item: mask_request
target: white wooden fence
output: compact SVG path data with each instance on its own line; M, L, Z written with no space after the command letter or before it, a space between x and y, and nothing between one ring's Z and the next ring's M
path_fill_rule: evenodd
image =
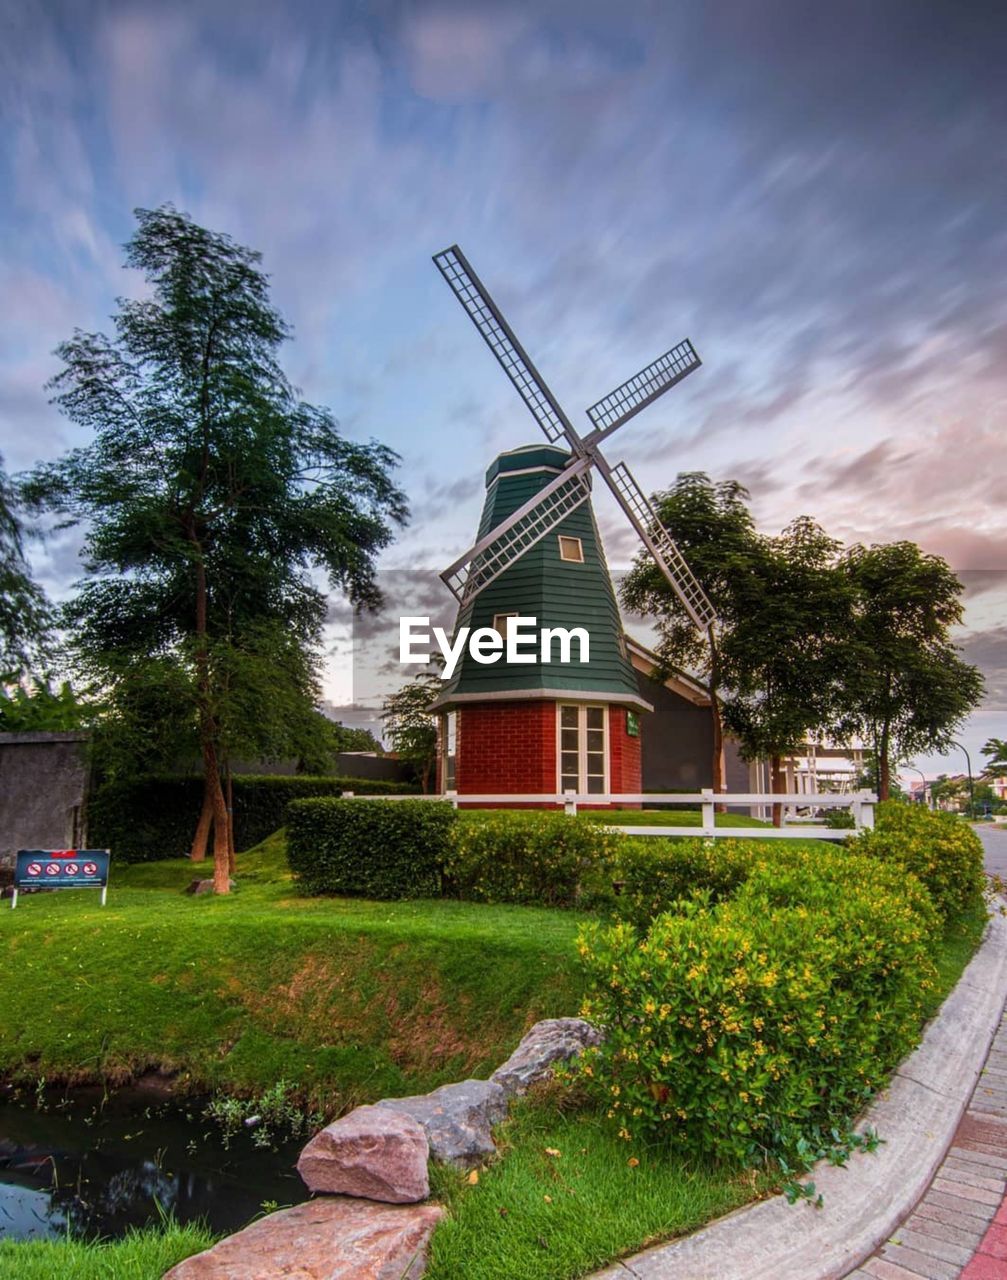
M503 808L532 805L554 804L570 815L577 815L578 806L637 805L667 805L700 807L702 816L700 826L650 825L633 824L628 814L613 814L614 821L606 825L625 834L637 836L687 836L707 838L766 838L843 840L850 832L849 828L833 828L797 817L793 811L800 809L849 809L854 817L853 833L873 829L876 795L868 790L845 794L790 793L718 793L705 789L696 793L597 794L583 793L529 794L459 794L455 792L429 796L371 796L358 798L392 801L410 798L449 802L455 807L472 805ZM783 806L783 823L780 827L762 826L717 826L715 820L717 807L766 808L777 804ZM355 798L352 792L343 792L347 798Z

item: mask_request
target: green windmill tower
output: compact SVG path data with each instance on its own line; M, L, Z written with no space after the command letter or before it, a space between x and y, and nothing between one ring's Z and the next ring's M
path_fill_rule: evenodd
M641 786L639 711L651 709L639 694L590 499L593 473L600 474L697 627L705 631L715 626L715 612L684 558L623 462L611 468L598 449L601 441L701 364L690 342L684 340L586 411L593 428L584 438L576 431L460 250L455 245L433 259L545 434L548 444L525 446L499 455L486 474L487 493L476 543L441 575L460 604L456 631L468 626L473 642L481 635L491 652L502 649L507 636L516 647L480 663L470 647L434 705L441 716L440 761L442 788L469 796L504 794L556 800L561 795L637 794ZM517 644L520 620L534 621L533 645Z

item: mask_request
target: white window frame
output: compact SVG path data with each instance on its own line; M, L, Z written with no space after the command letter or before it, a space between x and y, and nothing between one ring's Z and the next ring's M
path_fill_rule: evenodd
M457 748L458 713L455 709L445 713L442 718L443 751L442 758L442 793L457 790L457 767L458 763Z
M562 758L562 713L565 708L575 707L578 712L578 783L575 794L591 794L605 795L610 792L611 763L610 756L610 723L609 708L607 704L567 702L556 703L556 768L557 794L564 794ZM587 787L587 713L589 709L601 710L602 714L602 726L604 749L604 770L602 791L598 793L589 793Z
M583 542L581 538L568 535L558 535L558 541L560 560L569 563L585 563L584 559ZM572 543L576 544L577 555L568 555L564 554L564 543Z

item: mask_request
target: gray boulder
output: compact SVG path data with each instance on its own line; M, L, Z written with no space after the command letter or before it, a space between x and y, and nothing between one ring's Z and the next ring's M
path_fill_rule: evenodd
M424 1200L429 1194L428 1169L428 1141L422 1128L411 1116L375 1106L362 1106L323 1129L305 1146L297 1162L297 1170L312 1193L342 1194L391 1203L410 1203Z
M556 1063L567 1061L587 1048L600 1044L603 1037L601 1031L584 1020L576 1018L560 1018L540 1021L531 1028L511 1055L489 1078L503 1088L508 1097L521 1095L533 1085L547 1078Z
M381 1100L375 1105L412 1117L424 1129L432 1158L464 1169L473 1168L496 1151L491 1134L492 1126L503 1120L507 1113L507 1094L500 1084L489 1081L471 1079L458 1083L446 1085L426 1095Z

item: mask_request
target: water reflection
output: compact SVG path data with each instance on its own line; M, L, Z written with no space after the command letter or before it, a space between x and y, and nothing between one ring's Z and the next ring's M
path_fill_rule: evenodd
M202 1117L200 1102L186 1107L153 1099L137 1091L121 1091L107 1099L97 1090L77 1090L68 1095L46 1095L39 1110L35 1097L0 1100L0 1238L27 1239L64 1235L69 1225L76 1234L117 1237L130 1227L159 1222L161 1211L170 1212L181 1222L202 1218L216 1231L234 1230L250 1220L266 1201L288 1205L306 1199L305 1189L293 1166L300 1143L291 1143L274 1152L258 1148L242 1133L224 1151L214 1126Z

